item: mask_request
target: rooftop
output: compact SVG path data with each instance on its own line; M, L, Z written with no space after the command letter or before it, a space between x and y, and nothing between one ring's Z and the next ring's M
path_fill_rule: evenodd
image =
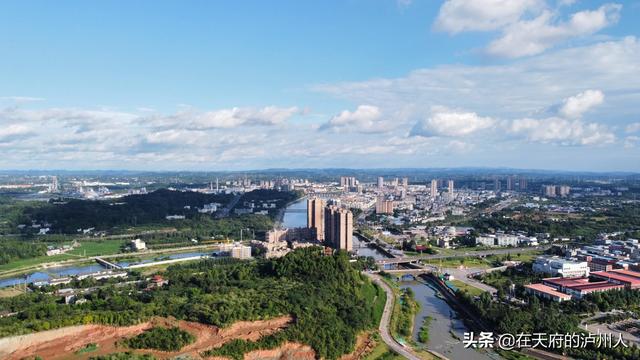
M591 275L596 277L615 280L627 283L633 286L640 286L640 277L625 274L616 272L617 271L613 271L605 272L607 271L592 272Z
M557 286L564 287L570 287L583 285L588 283L589 281L590 280L586 277L574 278L568 278L557 277L553 278L547 278L543 279L544 282L552 284Z
M623 288L624 285L615 284L611 283L606 280L603 281L593 282L581 285L571 287L572 290L583 292L588 292L602 290L607 290L619 288Z
M543 284L532 284L528 285L525 285L525 288L527 288L540 292L547 294L551 296L557 297L564 300L569 300L572 298L571 295L568 295L558 291L551 287Z

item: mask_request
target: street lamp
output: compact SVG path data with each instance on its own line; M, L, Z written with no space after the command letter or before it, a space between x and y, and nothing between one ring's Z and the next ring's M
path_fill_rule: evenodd
M252 233L252 239L256 238L255 237L255 234L253 230L249 228L244 228L240 229L240 231L241 243L243 240L243 232L244 230L248 230L249 232L249 229Z

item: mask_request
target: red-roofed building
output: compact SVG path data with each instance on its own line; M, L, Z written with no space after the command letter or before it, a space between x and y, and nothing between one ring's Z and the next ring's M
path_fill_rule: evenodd
M551 287L559 291L579 299L588 294L595 292L609 291L624 288L624 285L609 282L608 280L590 282L589 278L584 277L580 278L547 278L542 280L543 284Z
M611 272L625 275L634 277L635 278L640 279L640 272L624 269L614 269L616 270L612 270Z
M593 282L581 285L574 286L567 288L565 292L570 295L578 299L582 298L586 295L597 292L602 292L614 290L619 290L624 289L625 285L615 284L608 281L600 281L598 282Z
M151 279L151 283L153 287L161 287L164 285L168 284L168 280L166 280L160 275L154 275Z
M557 277L553 278L546 278L542 280L542 283L548 286L550 286L560 291L564 291L564 289L569 287L582 285L589 282L589 278L585 277L573 278L568 278Z
M524 286L527 293L533 294L539 297L551 300L557 302L559 302L571 300L571 295L565 294L556 290L552 287L542 284L531 284Z
M635 272L627 270L615 270L606 272L604 271L591 273L592 276L599 279L607 280L613 283L623 285L631 289L636 289L640 288L640 273Z

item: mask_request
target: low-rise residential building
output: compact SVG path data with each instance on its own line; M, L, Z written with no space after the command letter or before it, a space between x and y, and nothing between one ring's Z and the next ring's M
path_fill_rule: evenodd
M138 251L146 250L146 243L140 239L135 239L131 241L131 246L133 250Z
M288 247L288 243L285 241L279 241L265 242L257 240L252 240L250 244L254 248L259 249L264 252L265 258L275 258L283 256L292 250Z
M605 271L609 271L613 270L617 262L617 260L613 259L599 258L595 257L596 258L591 258L589 262L588 260L588 265L591 272Z
M515 235L503 234L490 234L476 237L476 245L480 245L490 247L503 247L510 246L515 247L519 245L519 237Z
M438 246L442 248L447 248L447 249L451 247L451 238L447 237L441 237L438 241Z
M240 245L236 245L231 248L231 257L239 259L250 259L251 257L251 248L250 246Z

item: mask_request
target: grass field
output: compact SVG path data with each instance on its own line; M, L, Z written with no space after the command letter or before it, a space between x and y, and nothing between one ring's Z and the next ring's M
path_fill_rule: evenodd
M470 257L459 257L461 258L439 259L423 260L423 262L432 265L437 266L441 266L445 268L456 268L462 265L466 267L479 268L490 268L491 264L487 261L483 259Z
M485 291L465 283L459 280L454 280L450 282L459 289L462 290L466 290L469 295L474 296L479 296Z
M16 260L8 263L0 265L0 272L5 271L18 269L37 265L50 262L54 262L67 260L72 259L76 259L78 257L66 254L60 254L62 255L46 256L41 256L33 258L27 259Z
M510 254L508 258L512 261L516 261L527 262L531 261L544 252L541 251L533 251L529 252L515 254ZM490 256L486 258L488 261L493 262L496 260L504 260L508 257L505 255L493 255L495 256Z
M46 263L55 262L73 259L78 259L86 255L88 257L92 256L116 254L119 253L123 242L122 240L103 240L101 241L91 241L81 242L80 246L64 254L49 256L41 256L33 258L12 261L9 263L0 265L0 272L32 267L35 266Z
M23 294L23 291L13 287L6 287L4 288L0 288L0 298L11 297Z
M386 292L379 286L375 285L374 287L368 287L365 296L368 303L373 303L375 323L379 325L386 302Z
M375 334L376 345L362 360L401 360L405 358L401 356L392 351L380 338L378 334Z
M115 254L119 253L124 241L120 240L100 240L96 241L85 241L80 243L81 245L73 250L69 251L69 254L83 256L91 256L108 255Z

